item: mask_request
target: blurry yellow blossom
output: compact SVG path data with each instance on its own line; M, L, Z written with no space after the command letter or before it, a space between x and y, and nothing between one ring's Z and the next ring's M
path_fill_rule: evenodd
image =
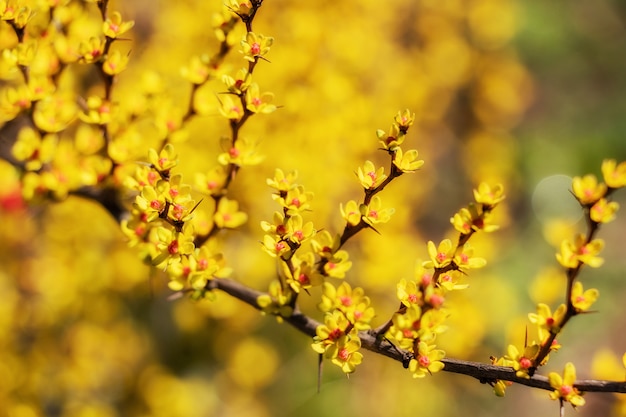
M488 184L483 182L479 184L478 188L474 190L474 197L476 202L489 206L494 206L496 205L505 199L504 190L502 184L497 184L493 187L489 186Z
M582 177L574 177L572 181L572 186L574 195L582 205L586 205L595 203L600 199L605 196L607 189L606 185L603 183L598 183L596 176L591 174L589 174Z
M560 251L556 256L559 263L566 268L575 268L578 266L579 262L584 263L594 268L601 266L605 260L597 256L604 247L604 241L600 239L595 239L588 243L585 243L585 236L581 234L576 236L574 243L566 239L561 243Z
M63 130L74 120L77 115L77 107L73 98L63 95L56 94L56 95L47 96L37 103L33 116L33 120L38 128L46 132L59 132Z
M227 174L224 167L221 165L217 165L209 171L205 173L196 173L196 185L198 189L202 192L208 193L212 195L219 195L222 191L227 179Z
M313 197L313 193L305 190L303 186L299 185L289 189L284 195L273 194L271 197L287 210L287 215L295 215L299 213L310 209L310 202Z
M178 157L175 151L174 146L168 143L158 154L154 148L150 148L148 152L149 161L154 169L161 173L166 173L178 164Z
M226 74L222 75L222 81L227 88L228 92L233 93L231 94L239 95L246 91L251 84L252 80L252 76L251 75L246 68L242 68L237 71L234 78Z
M253 7L250 0L227 0L225 3L226 7L234 13L240 16L248 16L251 12Z
M58 138L56 134L47 134L42 139L35 129L24 127L19 132L17 139L12 148L12 155L19 161L24 161L26 170L39 170L45 164L51 161L54 155Z
M491 232L499 229L499 225L492 224L492 216L491 211L484 211L481 203L479 204L470 203L467 208L463 208L453 216L450 220L456 230L463 234L468 234L473 231L478 231Z
M565 366L562 378L557 372L550 372L548 377L551 387L555 389L554 391L550 393L550 398L554 400L559 399L569 402L575 407L585 405L585 400L580 394L579 390L574 387L574 384L576 380L576 371L574 365L568 361Z
M244 109L240 99L236 96L229 94L225 94L218 98L220 105L220 113L226 118L233 121L238 121L242 118L244 113Z
M280 169L276 169L275 173L273 178L268 178L266 181L267 185L279 192L285 192L293 188L298 175L298 171L291 171L286 174Z
M239 211L239 205L237 201L228 199L223 196L219 201L214 217L215 224L220 228L237 228L246 222L248 217L246 213Z
M607 186L613 188L620 188L626 186L626 161L622 162L618 164L614 159L608 159L603 161L601 168L603 174L604 180Z
M607 223L611 221L615 218L616 213L619 208L619 204L616 202L608 202L605 198L601 198L591 207L589 213L592 220L598 223Z
M207 55L203 55L199 56L195 55L191 59L188 65L181 68L181 75L187 80L193 84L197 85L201 85L205 83L209 78L209 77L214 70L210 66L210 60Z
M109 13L109 15L103 24L103 31L104 35L110 38L114 39L130 30L134 25L134 21L123 21L120 13L116 11Z
M80 57L78 62L85 63L92 63L97 61L101 59L104 53L105 40L97 37L92 37L87 40L80 43L78 48L78 52Z
M102 68L105 73L109 75L116 75L122 72L126 69L129 59L128 55L123 55L120 51L116 50L107 54L106 58L102 64Z
M112 103L98 96L91 96L87 98L86 109L78 115L81 120L86 123L101 125L110 123L112 116Z
M290 305L292 298L293 291L285 291L278 280L273 280L269 286L269 292L258 297L257 302L263 313L268 314L276 315L278 321L282 321L282 317L289 317L293 311L293 307Z

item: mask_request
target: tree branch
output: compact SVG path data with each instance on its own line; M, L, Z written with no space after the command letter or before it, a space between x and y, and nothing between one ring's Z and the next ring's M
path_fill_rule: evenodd
M544 390L552 390L547 377L536 374L529 378L516 377L516 372L512 368L450 358L441 360L445 364L444 371L466 375L478 379L482 384L502 380ZM261 310L256 301L259 296L265 294L235 281L226 279L212 279L208 285L208 289L218 289L234 297L255 308ZM410 353L397 348L387 341L377 339L375 334L370 331L364 331L359 334L363 348L373 352L390 358L404 364ZM626 382L599 380L577 380L574 386L582 392L593 392L626 393ZM297 310L289 317L283 317L284 321L288 323L303 333L311 337L316 336L316 328L322 324Z

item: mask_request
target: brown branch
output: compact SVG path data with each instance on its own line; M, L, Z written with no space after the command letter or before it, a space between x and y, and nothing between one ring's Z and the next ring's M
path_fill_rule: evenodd
M445 365L443 371L466 375L477 379L483 383L494 382L498 380L508 381L538 389L553 390L546 376L536 374L529 378L521 378L516 376L516 372L512 368L450 358L441 360ZM260 309L256 301L259 296L265 294L235 281L224 279L214 279L209 282L208 289L218 289L248 304L256 309ZM397 348L388 342L383 340L377 339L374 331L364 331L359 334L363 348L395 360L404 364L409 353ZM582 392L593 392L626 393L626 381L588 380L577 380L574 386ZM288 323L303 333L311 337L315 336L317 327L322 324L297 310L289 317L283 317L284 321Z

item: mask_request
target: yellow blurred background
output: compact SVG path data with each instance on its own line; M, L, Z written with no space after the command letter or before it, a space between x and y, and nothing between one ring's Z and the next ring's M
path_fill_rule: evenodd
M426 164L419 172L396 179L383 193L384 204L397 209L391 222L378 228L381 234L365 231L346 244L354 265L346 280L365 289L377 311L373 326L386 322L396 307L395 284L402 278L412 278L415 261L427 257L425 242L453 236L449 218L472 199L472 188L482 181L504 183L507 199L496 215L502 230L472 240L478 255L488 259L488 266L469 275L470 288L450 296L450 329L437 342L452 357L489 362L489 355L502 356L508 343L523 345L526 316L539 301L556 306L564 295L564 277L554 260L555 245L581 228L567 188L570 176L598 172L602 158L626 159L625 125L626 95L626 7L617 0L589 0L545 4L539 1L493 0L285 1L265 0L254 22L254 30L276 38L267 60L258 64L254 74L263 91L273 91L279 111L250 118L241 135L257 140L266 159L259 165L242 169L230 191L250 217L244 228L220 236L234 279L263 291L275 274L275 262L261 250L262 230L258 224L278 209L265 182L277 168L300 171L299 182L315 194L309 218L317 228L339 233L342 227L338 204L362 197L355 171L367 159L387 164L378 148L375 129L387 129L397 111L407 108L416 113L416 123L409 133L406 147L418 149ZM96 204L73 196L61 203L14 209L9 201L18 181L14 170L3 161L0 172L0 417L108 417L121 416L206 417L357 416L558 415L558 406L545 393L514 385L503 400L494 396L490 388L466 377L444 373L417 381L398 363L365 351L364 362L349 379L331 364L325 364L320 393L316 393L317 359L308 338L220 292L214 301L171 300L164 275L143 265L113 219ZM114 87L114 101L134 100L144 73L160 74L174 109L184 112L191 88L179 71L195 54L213 54L217 45L210 24L212 14L220 11L221 2L192 0L172 2L137 0L131 2L111 1L110 8L137 22L127 45L131 62ZM563 346L542 372L561 371L564 362L575 361L579 378L625 378L619 359L626 348L626 323L623 319L626 215L622 213L599 234L607 242L602 269L582 271L583 284L601 289L596 313L575 318L559 340ZM228 123L219 115L216 95L224 86L214 80L202 95L204 113L188 123L189 139L177 145L180 171L188 182L215 165L220 136L228 134ZM609 394L590 394L578 416L626 415L625 399ZM304 309L318 319L315 290L302 296ZM231 73L246 65L235 47L226 64Z

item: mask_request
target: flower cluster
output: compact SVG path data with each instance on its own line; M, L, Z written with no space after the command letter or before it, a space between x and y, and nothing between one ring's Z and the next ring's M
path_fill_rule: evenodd
M263 250L278 261L279 268L278 283L271 288L280 288L280 292L263 296L257 301L266 313L277 314L286 305L293 307L298 294L311 288L322 285L327 277L343 278L351 266L347 252L339 249L338 238L334 238L326 231L318 232L311 221L305 221L303 215L310 209L313 194L297 183L297 172L293 171L286 174L281 169L276 169L274 177L267 180L267 184L276 192L271 196L281 207L281 211L275 212L272 221L262 221L261 227L265 233L262 244Z
M10 1L0 7L2 20L7 22L15 34L14 42L9 35L2 38L5 42L0 67L0 78L4 80L0 94L0 123L19 118L21 127L11 153L22 169L22 193L25 200L38 200L46 198L63 199L70 193L79 193L88 187L107 186L115 167L108 150L109 126L117 112L111 101L111 87L115 78L125 70L128 57L117 48L118 37L129 31L134 25L134 21L124 21L118 11L100 13L99 19L68 2L18 2ZM102 77L104 88L104 96L79 97L61 81L63 76L72 85L76 82L77 68L83 64L93 66ZM85 23L98 30L88 34L84 32ZM84 103L82 108L75 103Z
M151 148L149 155L149 164L137 167L134 176L127 177L126 184L127 188L136 193L130 218L122 221L122 230L128 238L130 246L136 246L146 261L155 266L167 271L170 278L169 287L174 291L190 291L195 299L205 295L208 281L215 277L225 277L231 274L221 254L210 252L207 246L198 245L199 235L195 230L194 213L199 204L192 196L192 189L190 185L183 182L182 175L171 173L179 162L173 145L168 144L159 152ZM247 221L247 215L239 211L237 203L223 197L217 204L213 220L215 228L235 228Z
M179 114L169 105L160 107L156 122L163 132L161 150L149 149L148 165L138 166L133 175L126 178L126 186L136 194L131 213L131 218L122 222L122 227L132 245L138 246L145 260L167 271L170 278L169 286L173 291L190 292L193 298L203 298L211 287L207 284L211 279L227 277L231 272L221 254L209 250L207 242L220 230L237 228L246 223L249 215L240 210L238 201L228 197L228 187L241 167L258 164L263 158L257 151L255 142L240 135L240 130L249 117L257 113L270 113L277 108L271 104L272 93L259 93L258 85L251 82L253 67L239 71L234 78L220 73L220 65L233 44L231 33L238 18L244 19L241 10L235 11L229 6L224 6L224 13L214 18L214 27L221 46L218 52L210 57L205 55L193 57L188 65L181 69L181 74L193 85L186 114ZM196 190L210 197L213 203L212 214L199 216L202 220L195 219L200 202L193 197L191 185L183 183L182 175L171 173L179 162L172 143L184 139L184 125L194 114L202 114L206 107L201 96L197 96L200 87L215 78L221 78L227 90L222 94L220 114L230 123L231 135L220 140L224 151L217 156L218 164L205 172L197 173L195 180ZM297 224L301 218L293 217L287 224L292 242L299 236L303 240L313 233L311 228ZM303 260L296 265L299 271L307 271L307 262ZM271 290L278 300L284 297L275 289ZM251 23L249 17L246 21L247 28Z
M321 311L325 312L325 323L317 328L312 348L334 364L338 366L346 373L354 372L356 365L361 363L362 355L358 350L362 344L357 332L370 329L370 322L374 315L374 310L370 305L370 298L364 295L363 289L357 287L353 289L345 280L337 288L327 281L323 285L322 301L318 306Z
M400 301L400 307L390 320L385 336L399 347L408 351L412 356L407 366L416 378L440 371L444 366L441 360L445 355L444 351L437 349L435 344L436 336L446 330L445 321L449 314L445 306L447 292L468 288L461 281L470 269L481 268L487 263L484 259L473 256L473 250L467 242L473 233L480 230L489 232L497 229L497 226L491 223L491 211L504 199L503 188L499 185L492 187L483 183L474 191L475 202L461 210L451 218L451 223L460 234L456 244L447 238L437 245L430 240L427 245L430 260L417 263L414 280L401 280L397 286L397 296Z
M583 177L575 177L572 182L572 193L583 209L587 222L588 229L585 234L577 234L573 240L564 240L555 258L566 271L566 302L559 305L554 312L547 304L539 303L535 312L528 315L530 322L536 326L538 341L529 342L527 333L524 349L520 351L515 345L509 345L506 356L495 360L498 365L509 366L516 370L517 377L530 378L538 367L546 364L550 354L561 347L556 338L570 319L576 315L588 312L600 294L596 288L584 289L583 284L577 280L581 268L584 264L594 268L602 266L603 260L599 255L604 246L604 242L594 237L600 226L613 220L619 207L618 203L609 200L610 195L616 190L626 186L626 162L617 164L615 160L605 160L602 164L603 182L599 182L595 176L590 174ZM567 363L563 378L554 372L550 373L550 382L555 391L550 395L554 399L569 402L574 406L584 405L584 401L572 384L575 379L574 365ZM494 388L499 395L504 395L504 385L497 380Z

